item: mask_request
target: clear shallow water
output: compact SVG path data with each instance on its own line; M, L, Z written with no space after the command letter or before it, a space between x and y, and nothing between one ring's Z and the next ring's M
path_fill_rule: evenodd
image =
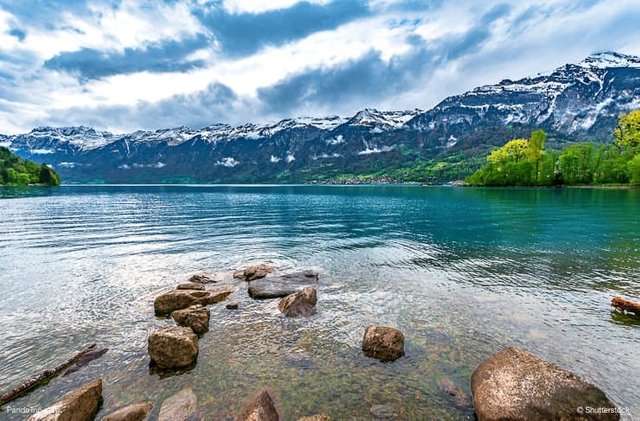
M0 390L5 390L74 354L91 342L111 349L104 357L70 376L62 377L10 405L17 406L47 406L66 391L99 375L105 379L103 415L123 405L149 398L159 403L186 384L192 386L210 419L229 419L249 396L266 386L278 397L287 420L323 411L337 419L372 419L392 415L399 419L456 419L473 417L470 408L455 408L438 385L451 380L470 396L469 376L481 361L506 346L518 346L574 371L601 387L614 402L640 419L639 328L613 319L608 301L615 294L640 297L640 191L500 189L465 189L379 186L245 186L194 187L182 186L68 186L57 189L1 190L0 219ZM149 370L145 343L149 332L170 322L153 316L153 297L199 271L228 271L248 263L270 261L281 269L314 268L321 271L318 315L289 321L278 316L277 302L252 302L241 285L231 298L240 302L241 311L229 312L221 305L211 307L211 330L201 340L197 366L186 374L162 378ZM407 356L389 365L363 358L359 343L367 324L395 325L405 333Z

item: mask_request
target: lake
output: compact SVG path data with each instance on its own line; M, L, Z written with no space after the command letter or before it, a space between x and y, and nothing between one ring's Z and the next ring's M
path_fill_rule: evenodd
M18 400L12 406L47 406L68 390L101 375L105 381L102 415L124 405L151 398L157 412L163 399L190 384L210 419L230 419L249 397L265 386L277 397L287 420L322 412L336 419L473 419L472 408L456 407L442 389L443 382L453 382L470 397L470 375L482 361L506 346L517 346L573 371L597 385L618 405L640 418L640 326L610 311L610 299L617 294L639 299L640 286L640 190L555 189L490 189L402 186L66 186L50 189L0 189L0 348L0 390L6 390L73 355L91 342L110 349L103 358ZM200 340L200 353L194 370L168 378L150 370L146 347L148 333L172 322L153 316L153 298L201 271L225 272L256 262L271 262L283 272L309 268L320 271L318 313L310 318L286 319L278 315L277 301L251 301L240 281L232 299L240 303L239 311L227 311L222 303L211 307L211 329ZM395 326L406 334L406 356L387 365L364 357L360 349L363 332L370 323Z

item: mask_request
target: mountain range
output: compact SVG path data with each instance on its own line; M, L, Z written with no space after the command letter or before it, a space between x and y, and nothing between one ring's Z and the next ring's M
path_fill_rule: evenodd
M96 130L89 127L39 127L26 134L0 136L0 144L23 158L50 165L59 173L65 182L153 183L184 182L240 183L325 181L365 174L396 174L390 179L398 179L398 169L434 165L453 165L454 170L441 172L432 181L442 181L462 177L474 169L473 165L455 166L457 162L479 162L487 151L515 137L526 137L531 130L541 128L549 132L550 147L573 141L609 142L619 114L640 108L640 58L612 52L594 54L576 64L568 64L549 73L514 81L506 80L447 98L430 110L384 111L366 108L350 118L334 116L322 118L306 117L284 120L271 124L246 124L238 126L216 124L199 129L184 127L119 134Z

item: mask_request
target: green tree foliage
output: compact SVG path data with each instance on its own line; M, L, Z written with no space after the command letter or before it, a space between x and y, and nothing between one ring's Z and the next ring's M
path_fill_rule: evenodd
M640 146L640 110L636 110L626 114L622 115L614 132L615 144L620 148L627 148L629 147L634 148Z
M614 134L615 144L596 146L591 143L574 143L559 151L544 151L546 135L542 130L534 131L529 139L515 139L508 142L502 147L493 151L488 155L486 165L467 178L467 182L472 185L501 186L539 186L562 185L619 184L631 183L640 186L640 111L621 116L619 125Z
M640 185L640 154L636 154L634 158L629 161L627 165L630 178L630 183L637 186Z
M33 162L24 160L11 153L7 148L0 147L0 185L4 184L11 185L19 185L40 184L52 186L61 184L58 174L45 165L40 165Z

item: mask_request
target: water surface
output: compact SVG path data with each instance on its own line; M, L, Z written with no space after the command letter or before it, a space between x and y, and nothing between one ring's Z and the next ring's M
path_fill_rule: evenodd
M11 388L94 342L111 349L102 359L11 404L15 406L45 406L70 389L100 375L105 380L103 415L123 405L146 399L159 403L185 385L191 385L210 419L229 419L250 395L267 386L277 397L287 420L323 411L337 419L472 419L472 409L453 405L440 385L451 381L470 396L469 376L481 361L506 346L518 346L572 370L601 387L615 403L640 417L640 359L640 327L612 315L608 301L617 294L640 298L640 191L565 189L470 189L385 186L66 186L52 189L0 190L0 312L0 390ZM247 263L268 261L285 271L313 268L321 272L317 316L287 321L278 315L277 302L252 302L240 284L232 299L240 302L240 311L232 312L219 305L211 307L211 330L201 340L197 367L179 376L160 376L149 369L145 343L148 333L171 322L153 317L153 297L200 271L229 271ZM371 324L395 325L405 333L407 356L389 365L362 357L360 343L365 327Z

